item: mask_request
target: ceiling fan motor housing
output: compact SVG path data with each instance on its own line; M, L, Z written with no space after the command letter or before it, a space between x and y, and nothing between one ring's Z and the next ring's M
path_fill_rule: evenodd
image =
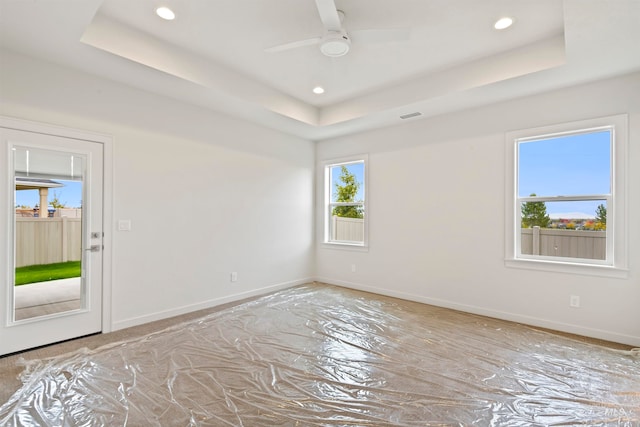
M320 49L323 54L329 57L339 57L345 55L350 50L351 40L345 32L330 31L323 38L320 44Z

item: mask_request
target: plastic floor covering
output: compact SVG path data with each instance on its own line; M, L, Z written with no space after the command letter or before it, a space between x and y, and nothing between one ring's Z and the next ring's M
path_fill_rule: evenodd
M91 351L83 351L48 360L28 363L22 379L24 384L0 410L0 426L421 426L435 425L520 426L601 425L640 426L640 358L636 352L623 352L588 344L516 324L340 288L313 284L281 291L136 340L119 342Z

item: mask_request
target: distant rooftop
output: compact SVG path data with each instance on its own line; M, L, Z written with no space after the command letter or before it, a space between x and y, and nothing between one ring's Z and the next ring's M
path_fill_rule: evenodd
M551 220L568 219L578 219L582 220L591 219L595 219L595 215L579 212L570 212L566 213L554 213L548 215Z

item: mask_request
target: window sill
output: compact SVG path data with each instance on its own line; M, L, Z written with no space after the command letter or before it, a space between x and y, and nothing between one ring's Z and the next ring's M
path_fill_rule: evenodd
M628 278L629 270L617 267L601 265L573 263L548 261L546 260L520 259L505 259L505 266L509 268L515 268L562 273L623 279Z
M321 247L325 249L333 249L353 251L364 252L368 252L368 246L363 244L352 243L334 242L321 242Z

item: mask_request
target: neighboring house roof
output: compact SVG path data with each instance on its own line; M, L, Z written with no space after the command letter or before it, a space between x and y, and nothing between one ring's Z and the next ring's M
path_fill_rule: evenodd
M549 214L549 218L553 220L564 219L595 219L595 215L579 212L569 212L567 213L555 213Z
M62 187L65 185L58 182L52 180L46 179L28 178L20 177L16 177L16 190L27 190L43 188L57 188Z

